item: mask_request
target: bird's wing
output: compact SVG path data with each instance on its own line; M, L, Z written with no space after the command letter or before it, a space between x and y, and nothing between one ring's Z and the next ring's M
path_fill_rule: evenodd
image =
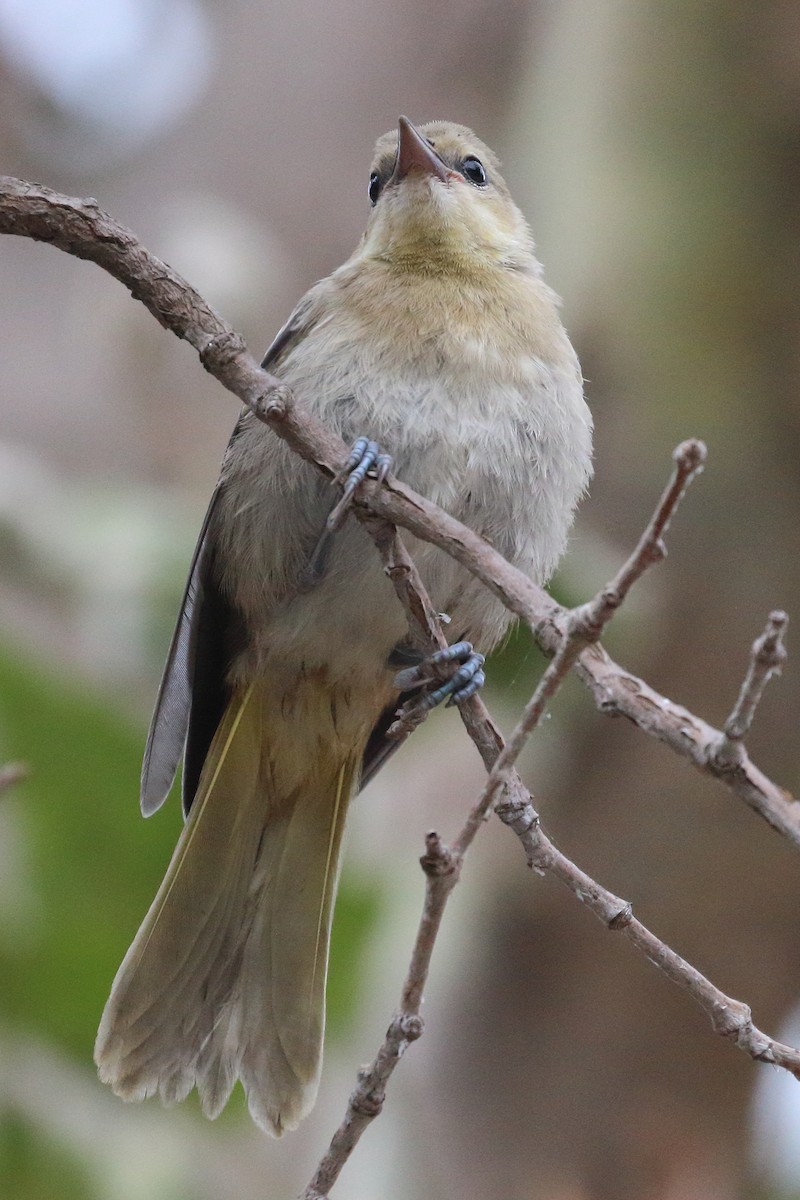
M214 560L214 516L225 486L225 465L233 445L243 426L240 416L227 447L221 475L215 487L200 530L150 724L142 765L140 801L143 814L148 817L163 804L174 780L179 761L184 754L183 788L184 810L188 812L207 751L230 696L225 677L234 651L243 647L243 628L233 607L215 581Z
M398 709L416 693L409 691L398 695L382 712L370 734L363 754L359 778L359 790L363 790L400 746L404 744L405 738L389 738L386 733L396 718Z
M184 810L188 813L206 755L230 696L225 677L234 650L241 647L243 633L234 609L215 582L213 534L213 516L224 485L225 467L241 425L240 417L226 452L222 474L213 494L200 531L148 733L141 775L141 809L147 817L162 805L170 789L184 749L183 796ZM318 283L300 301L267 350L262 367L273 369L309 330L319 317L320 307L316 302L322 290Z
M315 285L298 303L267 349L261 363L262 369L269 370L275 368L290 350L303 338L318 319L318 308L315 302L322 288L329 281L322 281L322 283Z
M193 626L202 601L207 564L209 526L220 494L221 484L218 482L206 512L194 553L176 624L161 681L147 738L142 767L140 801L143 814L149 816L162 805L171 787L186 740L191 699L191 682L194 672Z

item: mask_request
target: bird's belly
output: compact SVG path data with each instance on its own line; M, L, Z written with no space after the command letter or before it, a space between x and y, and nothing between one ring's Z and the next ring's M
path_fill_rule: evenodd
M558 374L539 363L525 386L445 371L425 377L366 370L338 385L342 400L331 400L335 380L323 378L296 390L347 441L364 434L378 441L393 457L396 476L488 539L502 555L541 583L548 578L563 548L574 507L588 477L589 423L575 373ZM232 542L234 593L239 595L256 660L279 659L310 668L324 667L342 679L386 673L388 653L407 635L407 620L370 537L352 516L333 542L327 574L311 592L301 593L296 581L321 531L335 494L319 475L261 429L252 428L250 495L239 478L231 480L231 506L239 505L252 527L249 535ZM480 648L492 648L507 628L509 617L497 599L444 551L403 534L435 607L451 616L453 638L469 637Z
M325 669L337 683L362 687L371 686L375 680L391 677L387 661L392 649L406 635L407 625L405 614L385 573L373 542L361 527L353 520L337 535L331 550L328 570L323 578L312 590L292 593L274 610L263 630L263 644L258 647L259 658L294 662L299 669Z

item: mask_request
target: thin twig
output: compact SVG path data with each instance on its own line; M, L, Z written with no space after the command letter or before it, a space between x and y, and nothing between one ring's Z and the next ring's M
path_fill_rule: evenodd
M584 646L597 641L614 613L624 601L633 585L649 567L663 560L667 553L664 539L672 519L690 483L703 470L707 456L706 444L697 439L690 439L677 446L673 453L674 471L637 545L611 581L587 604L576 610L571 619L573 623L579 620L585 628Z
M770 614L764 633L753 643L750 666L735 707L724 727L726 735L732 740L741 741L748 732L766 685L773 674L779 673L788 656L782 640L788 624L788 615L781 611L775 611Z
M408 1046L422 1034L424 1023L420 1015L423 993L438 932L448 897L458 879L461 864L435 831L426 836L426 852L420 860L426 877L424 906L402 991L400 1007L394 1016L381 1046L372 1064L359 1072L357 1084L349 1099L346 1113L301 1200L321 1200L335 1183L366 1128L382 1110L387 1082Z
M509 741L505 744L478 697L464 705L464 722L481 747L489 775L450 851L435 834L428 835L428 853L421 861L427 875L425 901L400 1005L372 1064L362 1070L342 1121L302 1200L319 1200L330 1190L368 1125L382 1110L387 1082L410 1041L423 1033L419 1011L433 947L448 898L459 877L463 859L494 805L502 820L520 837L531 867L559 872L565 883L578 878L590 882L596 896L611 897L558 852L542 832L532 799L515 770L517 758L582 649L599 637L635 581L666 553L662 537L693 474L699 469L706 452L700 443L685 444L676 451L676 470L636 548L614 579L586 604L566 612L562 639L554 656L543 673ZM387 572L408 615L411 639L426 653L445 642L423 582L394 529L386 526L371 530ZM502 802L495 804L502 789L506 793ZM584 899L579 887L573 891Z
M666 554L664 535L691 480L702 469L706 456L706 449L702 442L692 440L683 443L674 451L675 470L634 550L612 580L588 602L567 612L561 622L562 639L536 690L526 706L519 722L491 768L477 812L483 817L491 808L501 789L507 785L510 773L531 733L538 725L546 705L555 694L564 678L586 646L597 641L634 584L649 567L662 560ZM520 813L509 799L503 807L504 818L510 824L520 822ZM530 828L535 824L527 812L528 804L522 799L525 814L522 822ZM455 848L462 853L467 847L456 841ZM473 838L476 828L470 828L469 841Z
M205 368L304 458L332 479L347 456L347 447L299 403L279 380L260 369L247 351L242 339L181 276L148 252L126 228L101 211L96 201L63 196L37 184L0 176L0 232L46 241L69 253L95 262L123 283L165 327L197 348ZM614 662L600 645L590 645L580 654L578 672L602 712L625 717L724 784L800 849L800 814L797 803L753 765L743 748L734 766L719 764L712 755L721 733L660 694ZM566 611L532 581L506 561L484 539L390 476L382 485L366 480L355 504L443 549L485 584L511 612L530 626L541 649L552 657L561 638L559 623Z
M722 780L728 789L796 847L800 849L800 804L790 793L777 785L755 766L742 745L734 761L719 760L717 753L722 733L682 706L665 698L643 680L622 668L610 658L600 643L587 647L579 657L576 672L590 690L600 711L613 716L624 716L644 732L660 740L706 775Z
M737 764L743 748L743 740L748 733L766 686L773 674L779 674L788 656L783 640L788 623L788 615L781 611L774 611L770 615L763 633L753 643L747 672L738 697L717 744L710 756L716 764L725 768Z
M731 1040L754 1060L774 1064L800 1078L800 1050L776 1041L754 1026L750 1009L747 1005L724 994L693 966L670 948L633 916L632 906L603 887L582 871L555 847L537 823L522 838L529 861L539 871L551 874L558 879L611 930L620 932L674 983L685 989L710 1018L715 1032Z
M800 1074L800 1051L773 1041L754 1027L746 1006L725 996L632 916L631 907L601 887L560 853L542 831L530 797L511 766L573 661L601 711L623 715L720 780L800 847L800 821L796 803L754 767L741 745L768 677L778 669L783 653L779 619L760 641L737 704L723 734L662 696L612 661L596 639L643 569L663 556L663 535L685 486L704 461L702 444L690 442L677 449L675 474L637 548L617 575L589 604L568 612L508 563L479 536L391 477L383 486L369 480L360 491L356 507L440 547L480 579L516 615L530 625L541 648L552 658L507 748L478 696L462 706L462 716L491 774L451 851L432 833L424 860L427 895L399 1011L371 1068L361 1075L345 1119L306 1194L307 1200L323 1198L363 1130L382 1105L385 1083L409 1042L422 1032L419 1007L441 916L467 850L491 806L518 835L533 866L558 877L611 928L620 929L668 976L687 989L710 1015L716 1031L730 1037L754 1057ZM95 200L80 201L19 180L0 179L0 231L49 242L72 254L95 261L126 285L164 326L197 348L204 366L305 459L333 478L346 456L346 447L304 408L279 380L258 368L241 339L183 279L146 251L130 232L100 211ZM421 644L444 641L429 602L405 564L398 543L386 551L393 563L390 572ZM736 753L720 753L720 746L737 746Z
M407 614L412 645L422 653L428 655L447 646L447 640L442 631L440 616L434 608L415 565L404 545L396 528L388 522L378 522L366 515L363 522L370 533L382 559L386 574L393 584L396 593Z
M407 615L412 644L424 654L428 655L448 645L440 623L415 564L409 555L396 529L387 522L377 523L371 517L364 523L374 522L370 531L383 561L385 570ZM479 695L473 695L467 702L457 705L463 724L476 747L488 772L492 770L505 744L500 730ZM509 770L505 783L507 789L518 792L529 799L529 793L515 772ZM414 726L410 724L404 726L398 735L402 741ZM488 807L478 819L478 826L485 817ZM416 723L430 715L428 709Z

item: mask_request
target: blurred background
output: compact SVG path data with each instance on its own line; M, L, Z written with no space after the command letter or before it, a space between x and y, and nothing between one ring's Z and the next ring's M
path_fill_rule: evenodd
M799 288L800 12L786 0L442 0L295 0L0 0L0 162L4 171L94 197L200 289L260 353L304 289L348 256L364 226L371 145L400 114L465 122L500 151L512 192L530 218L549 282L563 295L565 319L581 356L597 427L596 477L554 590L574 602L595 591L633 544L668 474L672 446L691 434L709 442L709 465L673 524L669 560L642 583L606 639L612 652L654 686L718 726L728 713L767 611L781 606L800 619L800 292ZM145 824L137 812L138 769L147 723L194 539L238 408L182 346L99 269L25 240L0 243L0 762L24 762L28 777L0 796L0 1195L26 1200L279 1200L301 1192L343 1111L358 1064L372 1058L398 996L423 892L417 859L428 828L452 835L482 776L455 714L438 713L354 806L333 950L328 1048L319 1105L300 1131L274 1143L252 1127L239 1097L213 1126L195 1107L125 1106L96 1081L90 1053L112 976L158 885L181 822L176 802ZM448 912L426 999L427 1032L392 1080L387 1106L354 1155L335 1196L419 1200L789 1200L800 1196L800 1085L740 1055L673 986L557 887L526 872L517 843L499 824L481 835ZM577 681L568 682L523 764L550 834L584 869L633 903L638 915L726 991L752 1004L757 1024L784 1039L800 1039L800 859L732 796L627 725L598 715ZM750 742L756 762L780 783L797 792L800 663L769 687ZM520 633L491 664L488 703L508 725L531 688L542 661Z

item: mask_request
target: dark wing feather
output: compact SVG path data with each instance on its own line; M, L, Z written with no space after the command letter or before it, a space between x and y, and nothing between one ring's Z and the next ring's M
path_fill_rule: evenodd
M192 678L194 674L192 629L203 589L202 578L206 556L209 525L220 493L220 486L218 482L206 512L194 553L184 594L159 689L147 739L142 767L140 801L143 814L148 817L162 805L171 787L185 744L189 720Z
M418 688L399 694L395 700L383 710L368 738L363 757L358 790L363 790L400 746L404 745L405 737L389 738L386 733L395 720L398 709L414 696L418 694Z
M286 322L278 332L266 351L260 366L266 370L272 370L292 347L303 337L314 322L314 302L315 290L321 285L317 285L300 300Z
M243 642L241 621L215 581L214 548L209 543L209 529L224 479L224 473L214 492L201 529L156 702L145 749L141 780L141 807L145 817L156 811L163 803L171 787L184 749L183 795L184 809L187 813L195 793L205 756L227 702L226 672L232 658ZM313 319L313 289L300 301L269 347L261 365L271 369L295 343L303 337ZM231 440L232 444L240 427L238 423Z
M190 635L190 707L182 776L182 794L184 815L188 815L210 745L230 699L230 690L227 680L229 668L236 654L244 648L246 639L243 623L236 610L217 582L218 576L214 562L214 546L209 539L199 571L198 586Z

